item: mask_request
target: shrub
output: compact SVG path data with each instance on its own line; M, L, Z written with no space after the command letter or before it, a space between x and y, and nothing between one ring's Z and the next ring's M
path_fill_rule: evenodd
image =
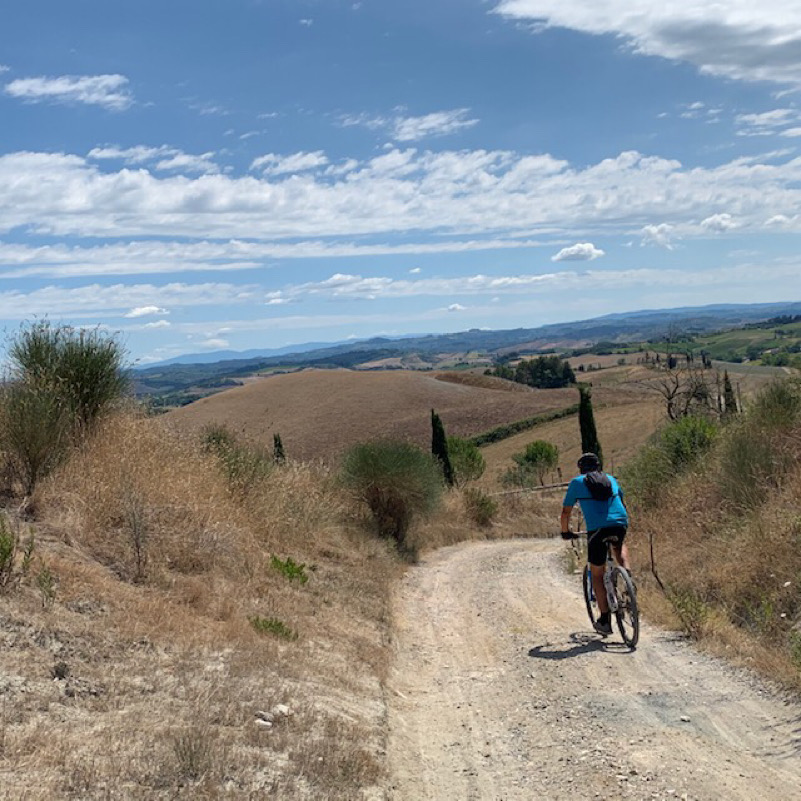
M636 503L644 507L656 506L663 498L666 488L675 475L675 469L668 455L667 451L656 442L653 441L641 448L634 458L630 459L620 471L620 480L628 497L632 498Z
M291 641L298 639L298 633L278 618L271 617L265 618L258 615L248 618L253 628L260 634L268 633L283 639Z
M436 459L410 443L394 441L375 441L354 446L345 454L342 474L344 482L370 510L379 535L393 539L402 550L408 550L406 539L413 518L431 513L439 502L443 487L442 471Z
M47 320L24 326L9 347L9 357L13 380L33 380L37 388L51 390L60 398L75 425L85 428L127 393L130 386L130 379L125 367L126 352L116 337L98 329L87 331L61 325L54 326Z
M796 381L786 380L778 380L770 383L758 393L748 411L748 416L752 422L766 429L773 430L791 427L797 423L801 417L801 393L799 385Z
M462 486L471 481L477 480L484 474L486 463L478 447L468 440L450 435L447 439L447 445L454 476L454 481L457 486Z
M465 509L470 519L478 525L484 527L490 525L497 514L498 510L498 503L482 490L475 488L469 488L464 491L463 496Z
M3 388L0 403L0 444L4 457L6 491L13 492L17 489L24 495L31 495L37 483L54 469L65 457L72 441L70 420L63 404L57 394L50 388L31 379L8 384Z
M216 456L227 479L231 490L238 494L246 494L269 474L273 465L273 460L267 450L261 446L242 443L225 425L210 424L202 432L203 448Z
M131 384L124 368L125 351L115 337L99 330L80 331L67 326L53 326L46 320L23 327L9 346L10 380L2 394L2 427L0 431L0 445L5 455L9 490L18 484L23 494L30 495L38 482L61 462L72 444L82 439L96 420L122 398Z
M687 416L664 429L661 434L661 443L672 466L677 471L689 466L710 449L717 433L717 426L711 421L703 417Z
M798 423L801 416L801 398L797 383L790 381L778 381L770 384L759 393L745 415L728 429L722 448L719 482L724 496L737 507L745 509L754 508L763 502L766 488L778 486L797 459L793 443L786 435Z
M272 568L286 577L290 582L297 580L301 584L307 583L309 577L306 571L306 565L303 563L296 563L291 557L287 557L284 561L277 556L273 555L270 563Z
M15 586L28 574L33 556L34 548L34 539L31 534L23 547L20 531L11 525L5 515L0 515L0 590L7 590Z

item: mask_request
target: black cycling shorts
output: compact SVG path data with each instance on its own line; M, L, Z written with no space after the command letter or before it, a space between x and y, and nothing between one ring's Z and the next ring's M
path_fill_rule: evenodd
M587 535L588 543L588 560L592 565L599 566L603 566L606 561L606 540L613 537L617 538L617 545L620 546L624 541L627 531L627 527L618 525L599 528L593 531L589 531Z

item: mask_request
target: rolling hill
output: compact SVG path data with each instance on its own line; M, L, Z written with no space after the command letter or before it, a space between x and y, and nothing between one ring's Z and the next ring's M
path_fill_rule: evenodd
M463 383L438 380L437 374L412 371L365 372L361 371L308 369L300 372L256 379L242 386L224 391L168 413L167 418L180 427L198 430L209 423L223 423L247 438L271 445L273 433L279 432L289 456L302 459L334 459L353 443L380 436L410 439L427 448L430 442L430 411L433 407L441 416L450 435L470 436L499 425L549 411L561 409L577 402L577 391L573 388L545 390L518 387L509 392L510 382L499 381L494 385L481 376Z

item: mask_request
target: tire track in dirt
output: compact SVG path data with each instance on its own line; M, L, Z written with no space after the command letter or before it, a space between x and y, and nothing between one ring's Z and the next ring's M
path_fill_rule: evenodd
M590 631L577 577L566 575L560 563L561 540L519 540L497 543L466 543L436 552L407 573L394 598L395 661L390 680L390 798L405 801L417 799L621 799L801 799L801 707L772 693L751 676L699 652L681 638L644 625L638 650L629 653L616 634L604 641Z

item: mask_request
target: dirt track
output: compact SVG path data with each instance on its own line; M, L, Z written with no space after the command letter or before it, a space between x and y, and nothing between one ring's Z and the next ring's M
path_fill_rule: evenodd
M390 798L405 801L417 799L645 799L801 799L801 708L774 695L749 676L699 652L681 639L644 625L638 650L630 654L616 633L605 642L589 630L577 577L565 575L558 555L564 546L557 540L520 540L497 543L468 543L439 551L408 572L395 597L396 660L390 680Z

